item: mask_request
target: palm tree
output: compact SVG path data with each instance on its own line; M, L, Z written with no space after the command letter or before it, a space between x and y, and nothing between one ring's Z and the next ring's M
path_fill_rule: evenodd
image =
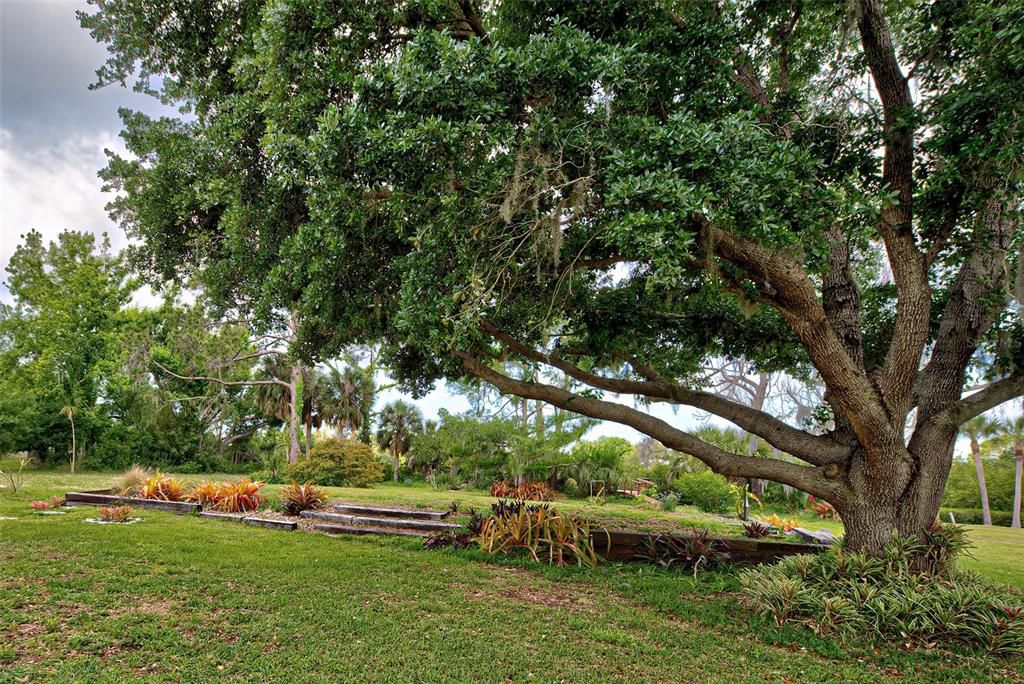
M408 452L414 436L423 432L424 424L422 413L416 406L400 400L396 400L383 408L379 415L379 426L377 436L378 445L383 449L388 450L392 457L393 467L393 479L397 483L401 456Z
M299 410L297 392L304 373L303 367L299 365L288 365L278 357L264 358L259 374L264 379L272 382L254 385L254 397L261 414L283 421L288 427L289 439L288 456L289 464L297 461L301 450L298 439Z
M325 403L328 397L325 376L314 368L303 368L302 374L302 419L305 430L305 450L308 455L312 445L312 429L321 427L323 420Z
M1015 484L1011 528L1021 528L1022 479L1022 470L1024 470L1024 416L1020 416L1015 419L1008 421L1004 426L1004 431L1013 443L1015 458Z
M328 372L324 379L325 384L322 411L324 421L334 426L340 437L346 427L354 440L364 426L368 423L377 390L373 376L370 372L357 366L347 366L340 370L328 364Z
M77 446L76 441L76 435L74 417L77 412L73 405L68 404L62 407L61 414L67 418L71 424L72 444L70 466L70 472L74 474L75 470Z
M987 489L981 455L980 443L983 439L993 436L998 430L999 424L981 415L971 420L961 426L961 430L968 436L977 474L983 515L983 523L990 526L992 522Z

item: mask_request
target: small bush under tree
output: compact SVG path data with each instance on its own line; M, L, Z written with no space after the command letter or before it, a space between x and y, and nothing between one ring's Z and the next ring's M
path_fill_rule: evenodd
M335 486L368 487L383 480L384 472L382 465L371 447L359 441L348 439L332 439L319 442L311 449L307 457L289 466L287 470L288 478L296 482L308 482L323 486Z

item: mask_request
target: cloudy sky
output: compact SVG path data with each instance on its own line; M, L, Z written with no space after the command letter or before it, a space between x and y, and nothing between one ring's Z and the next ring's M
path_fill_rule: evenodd
M5 268L23 233L34 228L50 239L66 228L108 233L115 249L127 243L123 232L109 220L104 209L107 200L96 172L105 165L104 149L124 151L118 135L121 127L117 111L122 106L152 114L173 113L154 99L115 85L95 91L87 89L107 52L79 27L75 11L89 8L85 3L72 0L0 0L0 204L0 268ZM434 417L440 407L456 413L469 408L465 400L451 395L441 388L419 402L427 417ZM589 436L620 435L636 441L641 436L630 428L610 423L597 427ZM652 411L675 424L695 425L697 417L691 414L674 415L671 409L662 405ZM392 390L381 396L381 403L398 397L398 393ZM9 301L8 289L0 283L0 300Z

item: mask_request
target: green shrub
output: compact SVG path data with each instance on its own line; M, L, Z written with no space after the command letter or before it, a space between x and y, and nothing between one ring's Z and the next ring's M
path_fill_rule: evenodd
M674 511L678 504L679 498L674 494L667 494L660 502L661 509L665 511Z
M727 510L730 502L730 492L728 482L720 475L708 471L706 472L684 473L679 475L674 482L674 488L678 494L680 503L693 505L705 512L719 513Z
M967 647L1007 656L1024 654L1024 600L1020 595L990 584L975 574L955 569L955 557L966 545L962 528L944 526L928 532L923 540L893 538L880 557L838 549L815 555L792 556L774 565L746 570L739 575L744 603L758 611L771 615L777 624L796 623L807 625L819 633L833 633L843 638L864 638L878 643L891 642Z
M942 508L939 515L940 521L944 523L950 522L949 514L951 511L955 519L956 524L983 525L983 511L979 508ZM1012 520L1012 513L1008 511L997 511L993 510L991 513L992 524L996 526L1001 526L1010 527Z
M309 482L323 486L338 486L367 487L382 480L384 475L383 469L371 447L359 441L347 439L332 439L317 443L310 451L306 458L287 467L287 475L290 480L297 482Z
M571 497L578 497L581 493L581 489L577 480L569 476L563 483L561 489L567 495Z

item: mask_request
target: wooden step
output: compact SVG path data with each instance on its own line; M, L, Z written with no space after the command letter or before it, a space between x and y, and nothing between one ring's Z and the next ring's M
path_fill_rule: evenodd
M353 504L335 504L333 507L336 512L351 515L367 516L379 518L397 517L401 518L414 519L441 520L449 514L444 511L440 511L424 509L407 509L388 507L381 507Z
M459 529L457 524L443 522L435 520L411 519L405 519L394 517L376 517L308 510L302 512L301 516L305 518L325 521L347 525L365 525L373 527L398 528L412 529L433 532Z
M351 525L334 523L315 524L312 529L328 534L347 534L358 535L375 534L417 537L421 538L430 536L429 532L424 531L406 530L391 528L356 525Z

